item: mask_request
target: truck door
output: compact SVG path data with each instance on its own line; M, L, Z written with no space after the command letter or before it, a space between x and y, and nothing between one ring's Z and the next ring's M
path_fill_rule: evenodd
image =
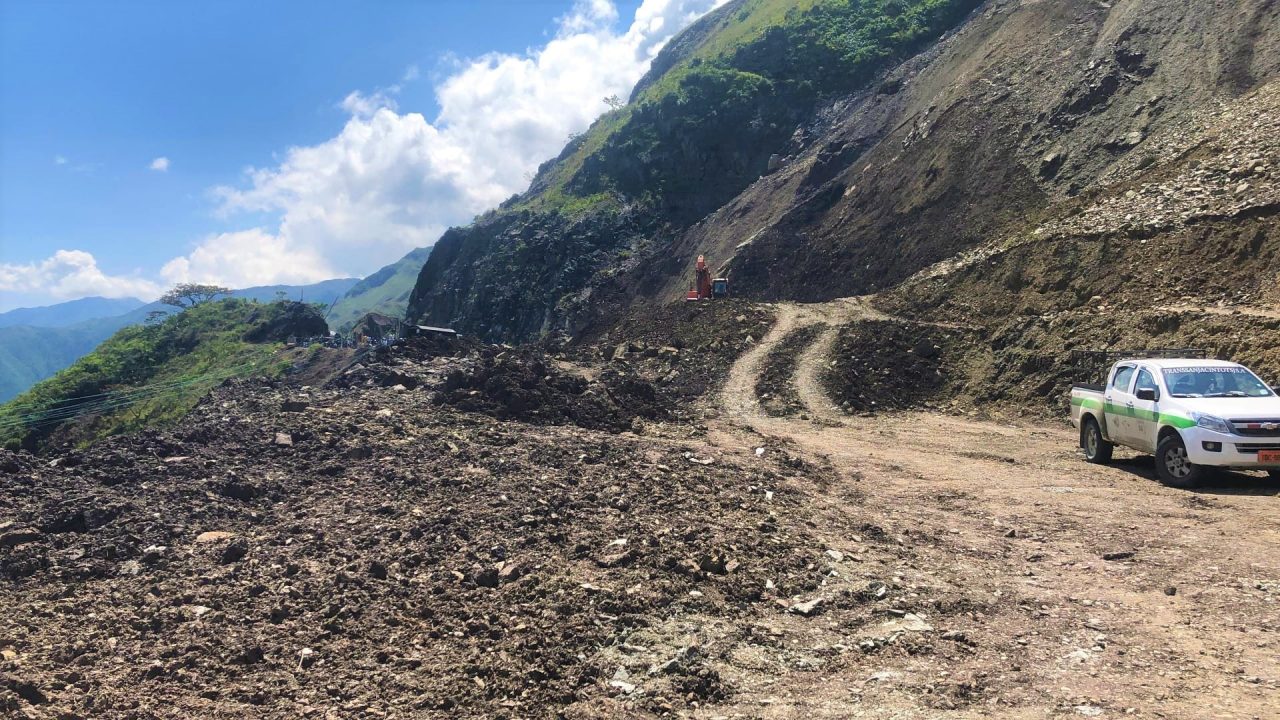
M1118 365L1105 392L1105 413L1108 436L1112 441L1128 446L1132 446L1132 439L1136 431L1132 426L1133 397L1130 392L1136 370L1135 365Z
M1133 410L1129 419L1133 433L1131 448L1154 453L1158 431L1158 408L1162 392L1152 372L1143 366L1138 370L1129 407ZM1138 397L1139 392L1144 389L1154 391L1156 399L1152 401Z

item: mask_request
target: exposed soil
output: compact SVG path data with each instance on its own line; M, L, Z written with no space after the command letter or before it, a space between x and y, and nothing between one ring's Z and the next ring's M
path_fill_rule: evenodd
M821 457L841 473L842 481L813 493L812 528L822 542L845 554L821 592L828 598L889 572L905 596L880 607L918 617L888 622L894 652L879 652L859 641L877 630L867 617L839 606L791 631L797 645L815 649L807 664L768 651L720 672L739 692L700 716L845 718L850 717L1271 717L1280 679L1276 633L1280 626L1280 565L1272 551L1280 536L1280 485L1257 473L1224 473L1195 493L1164 488L1153 480L1150 459L1119 451L1114 467L1087 465L1076 448L1076 434L1060 420L1007 424L933 412L895 412L851 419L824 396L819 381L837 334L830 329L801 354L793 380L810 420L765 415L750 390L771 351L800 326L876 318L863 304L843 302L823 305L779 305L777 327L736 364L721 396L731 424L718 427L711 440L747 453L758 437L785 440L806 456ZM896 561L863 555L867 517L900 545Z
M638 420L659 420L667 415L666 406L659 402L654 385L624 368L611 368L587 375L571 372L539 350L529 347L489 346L466 340L430 336L412 339L400 345L376 350L333 381L335 387L349 388L382 386L425 391L428 402L505 419L541 424L574 424L582 427L619 432L639 426Z
M712 301L671 303L660 307L637 307L607 333L582 339L566 350L567 356L585 364L602 363L652 382L676 418L695 419L701 416L693 400L711 393L722 384L735 360L768 332L773 322L770 306L730 299Z
M981 246L935 264L876 300L883 310L904 317L976 324L981 341L968 351L955 395L970 406L1011 407L1059 415L1067 387L1098 369L1078 367L1070 355L1073 349L1119 350L1140 354L1147 348L1199 348L1211 356L1243 362L1269 378L1280 378L1280 324L1278 317L1280 250L1280 171L1274 159L1280 149L1280 85L1273 80L1210 111L1190 113L1146 142L1153 161L1145 165L1116 167L1101 184L1062 204L1024 229L992 238Z
M972 342L972 333L963 330L895 320L865 320L851 323L840 329L829 369L823 374L822 379L832 399L846 411L859 412L928 407L936 407L953 397L962 377L957 364L963 362Z
M950 409L997 413L1033 414L1053 418L1064 417L1069 388L1075 382L1100 382L1108 367L1080 362L1073 350L1111 350L1139 356L1150 350L1181 347L1211 357L1244 363L1274 383L1280 383L1280 321L1264 306L1202 305L1188 304L1159 307L1115 307L1101 298L1086 307L1068 311L1008 316L994 315L997 319L989 325L950 335L952 340L941 344L941 385L935 389L936 395L893 407L941 406ZM841 369L854 363L842 353L831 376L837 389L846 375L852 382L860 368ZM908 355L884 359L898 368L915 368ZM876 394L877 388L850 383L843 392ZM870 357L893 352L887 347L877 351L873 338L865 338L873 343L862 350ZM908 333L896 343L899 348L922 335L917 325L914 335ZM891 402L904 402L908 395L890 394Z
M473 411L439 401L443 379L464 366L514 388L546 371L531 397L555 404L561 376L588 380L656 357L586 366L501 347L408 347L369 358L326 389L240 381L216 389L175 433L144 433L57 457L0 455L0 624L0 709L28 718L453 717L1108 717L1267 717L1279 686L1280 566L1279 486L1258 475L1226 474L1196 494L1164 488L1150 479L1149 460L1122 455L1114 468L1084 464L1061 421L1009 425L932 412L883 412L853 419L827 397L820 379L845 326L879 328L878 337L950 336L939 326L894 328L862 298L830 304L760 308L779 319L734 362L701 434L682 421L645 420L645 435L584 428L567 419L517 418L479 381ZM804 415L771 418L754 391L779 344L806 326L812 343L796 349L790 385Z
M773 600L812 591L823 582L822 550L790 519L805 495L789 478L806 465L782 453L738 458L570 427L539 426L450 410L425 401L426 392L377 387L313 391L305 397L285 388L237 382L212 393L177 433L134 435L51 461L4 454L0 564L6 586L1 605L5 712L40 717L524 717L654 714L720 697L729 691L709 664L725 631L699 632L700 617L746 625L780 611Z
M754 390L763 410L770 415L785 416L801 412L804 406L792 381L801 351L813 343L827 326L820 324L803 326L785 336L769 353L764 363Z

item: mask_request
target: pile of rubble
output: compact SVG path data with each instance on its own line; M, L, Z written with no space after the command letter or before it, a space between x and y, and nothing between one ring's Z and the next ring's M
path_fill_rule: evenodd
M575 424L582 427L619 432L642 427L644 420L661 420L667 415L651 383L624 370L612 369L602 373L592 372L553 358L532 347L491 346L453 338L428 337L412 339L403 344L377 350L348 369L332 383L336 388L389 387L421 397L423 401L492 416L538 424Z
M660 307L639 307L603 336L591 338L569 349L571 356L585 362L607 362L616 369L651 382L676 417L689 414L687 400L709 394L725 380L732 364L745 350L764 336L772 326L773 318L770 307L741 300L718 300L699 302L679 302Z
M834 401L845 410L851 412L869 412L946 405L965 379L954 365L964 358L973 340L965 331L900 321L859 321L841 328L833 353L833 361L822 379Z
M1272 83L1211 118L1197 135L1199 142L1174 162L1173 172L1154 172L1154 178L1084 208L1082 212L1046 223L1035 231L1036 236L1098 236L1119 232L1141 235L1149 235L1208 220L1240 217L1280 206L1280 108L1280 83ZM1156 137L1147 142L1161 142Z
M213 391L176 431L120 438L58 457L0 454L0 613L7 619L0 640L0 714L18 717L527 717L567 708L589 716L616 715L625 706L658 715L722 695L727 690L694 641L680 631L655 639L655 630L674 618L748 618L819 586L826 570L814 562L821 546L785 518L798 506L797 462L780 453L731 459L693 454L682 446L558 425L503 421L422 401L423 388L380 385L298 391L279 383L236 381ZM477 368L510 368L495 357Z

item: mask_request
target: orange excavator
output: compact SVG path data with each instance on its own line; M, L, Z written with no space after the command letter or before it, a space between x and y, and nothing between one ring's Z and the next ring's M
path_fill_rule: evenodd
M697 301L728 297L729 291L729 282L727 278L712 278L704 256L699 255L695 267L695 278L694 285L686 295L686 301Z

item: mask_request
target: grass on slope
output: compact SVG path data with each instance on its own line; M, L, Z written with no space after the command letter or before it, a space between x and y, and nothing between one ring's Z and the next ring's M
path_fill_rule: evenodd
M341 332L346 332L367 313L374 312L394 317L403 317L408 305L408 300L422 268L431 252L431 247L414 250L393 264L386 266L362 280L343 295L328 312L326 319L332 328Z
M229 376L254 374L278 374L284 365L272 359L280 347L278 342L249 343L244 337L265 328L279 328L300 310L298 303L258 303L235 298L201 305L154 324L125 327L80 360L0 408L0 444L35 449L55 433L80 444L112 434L175 422L208 390ZM309 314L323 326L315 309L306 309Z
M531 190L513 206L521 209L583 212L618 196L661 200L697 216L759 175L769 154L781 148L797 123L822 97L854 91L873 82L878 72L911 55L959 23L981 0L750 0L734 13L724 16L693 50L645 89L631 104L602 116L554 162L544 167ZM683 198L700 194L716 196L694 202ZM720 179L720 187L707 187L707 178Z

